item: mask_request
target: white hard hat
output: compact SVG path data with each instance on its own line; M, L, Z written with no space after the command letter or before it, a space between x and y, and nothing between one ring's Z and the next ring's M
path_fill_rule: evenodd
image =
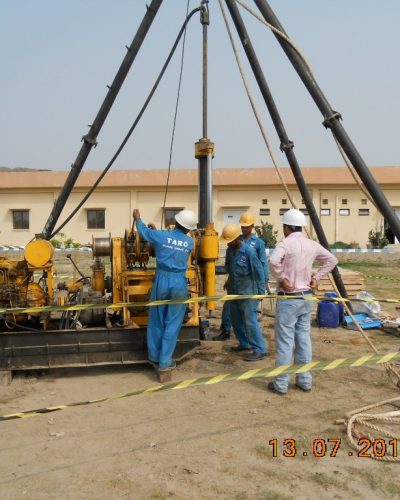
M300 210L296 209L291 209L284 213L282 220L282 223L289 226L293 226L300 227L307 226L307 221L305 216Z
M196 215L193 211L185 209L179 212L175 215L175 219L177 223L186 229L190 230L194 230L197 226L197 217Z

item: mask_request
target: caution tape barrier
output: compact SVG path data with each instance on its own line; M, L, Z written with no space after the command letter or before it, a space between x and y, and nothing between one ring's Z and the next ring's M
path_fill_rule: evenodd
M144 394L149 394L184 389L206 385L212 385L224 382L235 381L250 380L248 379L273 377L285 374L297 374L312 371L327 371L339 368L354 368L374 364L381 364L390 362L400 358L400 352L391 352L386 354L376 355L366 355L356 358L341 358L333 360L321 361L313 361L308 363L297 365L284 365L273 368L259 368L239 372L227 373L193 379L184 380L179 382L164 384L141 390L91 400L24 411L0 416L0 421L4 421L32 417L37 415L59 411L74 407L102 403L139 395Z
M164 305L189 304L194 303L211 302L254 299L299 300L342 302L370 302L393 303L400 303L400 298L347 298L337 297L333 298L310 295L281 295L271 294L259 295L234 295L212 296L195 297L183 299L158 300L139 302L125 302L110 304L105 303L99 304L79 304L68 306L41 306L25 308L0 308L0 315L19 314L34 314L59 311L77 311L89 309L121 309L125 307L136 308L150 307Z
M393 278L385 276L375 275L365 275L366 278L370 278L384 280L398 282L400 282L400 279L398 278Z

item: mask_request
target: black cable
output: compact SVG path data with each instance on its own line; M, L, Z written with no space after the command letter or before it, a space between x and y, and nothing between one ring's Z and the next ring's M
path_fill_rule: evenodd
M78 205L60 226L53 231L49 238L50 239L54 237L73 217L83 205L93 192L111 167L126 144L141 118L148 105L164 74L182 36L190 19L196 12L201 10L201 6L190 12L183 24L168 56L157 79L137 117L128 132L118 149L102 173L91 188Z
M43 330L27 327L27 326L19 324L20 323L13 322L12 327L13 328L18 328L24 330L32 331L33 332L43 332ZM7 326L7 322L6 325L9 329L12 329Z
M166 201L168 191L170 175L172 159L172 155L174 140L176 124L180 95L181 84L182 80L183 68L184 55L185 51L186 31L186 26L185 28L183 42L182 47L181 62L179 79L175 110L174 116L172 133L170 146L169 159L167 178L165 189L163 205L161 219L161 230L163 225ZM187 0L186 15L187 17L188 15L190 0Z

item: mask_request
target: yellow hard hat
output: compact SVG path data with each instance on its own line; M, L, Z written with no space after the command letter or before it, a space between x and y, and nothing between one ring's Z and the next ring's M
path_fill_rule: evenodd
M255 219L253 215L249 212L244 212L240 217L240 221L239 219L240 226L247 227L248 227L255 224Z
M229 243L233 241L239 237L242 234L240 225L235 223L232 223L228 224L223 228L222 233L220 237L220 240L224 241L225 243Z

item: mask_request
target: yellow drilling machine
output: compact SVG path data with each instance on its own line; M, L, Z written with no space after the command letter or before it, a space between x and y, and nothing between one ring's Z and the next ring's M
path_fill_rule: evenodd
M54 249L50 241L59 231L55 227L91 148L96 145L96 138L162 1L151 2L97 115L87 135L82 138L83 143L64 185L42 232L26 245L22 259L12 260L0 256L0 371L9 373L15 370L108 364L142 363L147 361L146 327L150 308L142 304L149 301L155 267L151 245L140 237L134 226L128 229L121 228L122 236L92 239L93 264L91 276L82 275L70 256L68 256L82 277L70 283L56 282L56 272L53 261ZM211 162L214 146L204 134L195 147L195 155L199 162L199 228L190 234L195 242L186 274L190 298L215 294L215 263L218 258L218 237L212 222L212 205ZM202 320L216 305L210 302L200 306L197 302L188 305L173 358L179 360L198 346L202 335ZM207 37L208 11L206 1L202 7L194 9L183 25L170 55L170 59L192 14L202 11L203 37ZM67 306L83 306L80 310L68 310ZM206 70L204 69L204 90L206 85ZM203 51L204 62L207 55L206 47ZM34 307L40 307L38 311L29 311ZM203 131L207 130L205 117ZM106 267L112 270L107 276ZM109 264L105 266L105 259L109 259ZM158 81L150 94L154 93Z
M199 227L192 235L195 241L187 273L188 284L191 297L215 295L216 261L218 257L218 236L213 226L212 163L214 146L207 136L207 37L209 21L209 0L200 0L200 5L188 13L161 71L134 123L114 156L91 189L66 220L56 228L60 215L99 133L161 5L164 0L151 0L148 4L143 18L101 106L87 134L83 136L81 147L41 234L37 235L25 248L23 259L15 260L0 257L0 374L22 369L121 363L145 362L147 358L146 333L148 310L145 304L148 300L155 269L150 266L152 249L148 242L141 239L133 227L124 231L124 236L93 239L92 250L93 255L92 276L84 276L70 284L56 283L51 240L82 206L111 166L130 137L152 97L192 17L197 13L202 27L203 117L202 136L195 145L195 156L198 160L198 205ZM323 125L330 130L343 150L395 236L400 240L400 223L388 201L343 127L340 113L334 111L315 80L302 56L288 39L282 26L266 0L253 0L268 25L273 27L275 36L324 118ZM293 142L289 139L235 0L224 0L227 6L263 99L267 107L278 136L318 239L325 248L330 248L311 196L294 153ZM208 302L204 305L192 304L187 307L187 311L173 358L180 359L199 345L201 335L202 319L214 309L216 303ZM348 296L336 267L332 273L341 296ZM110 260L110 276L106 275L104 258ZM33 311L28 309L39 306Z

